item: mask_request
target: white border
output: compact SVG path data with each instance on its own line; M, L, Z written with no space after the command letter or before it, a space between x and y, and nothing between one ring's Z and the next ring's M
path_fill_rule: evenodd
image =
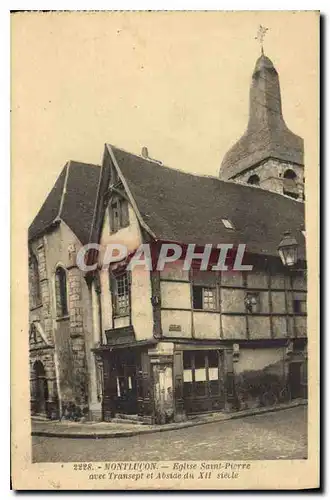
M222 1L208 0L199 1L169 0L162 2L158 0L141 1L137 2L126 0L109 1L93 0L93 2L75 2L67 0L47 1L36 1L32 0L28 3L20 1L11 2L3 0L0 7L0 44L2 67L0 78L1 89L0 96L0 116L1 124L0 128L1 138L0 144L1 152L0 215L3 243L0 248L0 260L3 264L1 275L1 346L2 350L1 375L1 396L2 410L0 414L0 427L2 434L0 487L1 497L6 498L15 494L9 491L10 479L9 461L10 431L10 421L8 411L10 397L9 376L10 351L9 350L10 315L9 293L10 288L9 259L10 250L9 245L10 224L9 217L10 198L9 194L10 178L10 148L9 125L10 91L10 43L9 10L149 10L301 10L320 10L323 15L327 16L330 12L330 3L324 0L316 3L308 1L279 1L275 2L255 1L245 2L241 0ZM327 37L324 36L324 44L325 62L323 91L326 92L325 82L329 82L329 49ZM322 169L323 175L321 186L325 184L324 195L330 194L330 176L325 174L329 167L324 164ZM325 338L328 333L326 320L323 329L323 348L327 347L324 360L330 359L329 352L329 341L325 344ZM329 196L325 196L325 211L323 215L325 221L329 221ZM329 98L325 110L322 105L323 124L329 115ZM329 282L330 270L327 265L324 286L325 290ZM323 137L324 149L329 142L329 128ZM238 498L244 498L242 494L227 495L221 492L221 497ZM323 471L324 479L329 476L330 468L329 461L327 461L327 468ZM325 312L330 310L330 301L329 294L324 305ZM324 239L325 249L329 249L329 231ZM328 431L326 443L321 441L327 451L330 437ZM327 18L323 23L323 31L326 29ZM282 498L287 498L287 494L279 493ZM69 497L69 494L61 494L62 498ZM111 494L112 498L120 497L116 494ZM49 496L45 493L37 497ZM324 255L325 262L327 254L325 250ZM97 496L89 495L90 499ZM322 162L325 163L325 154ZM328 382L328 369L326 376ZM200 497L205 497L201 492ZM326 421L324 416L324 425Z

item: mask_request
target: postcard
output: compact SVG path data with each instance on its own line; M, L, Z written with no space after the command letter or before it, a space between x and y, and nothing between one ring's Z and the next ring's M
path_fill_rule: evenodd
M14 490L293 490L319 487L319 299L318 295L319 195L319 11L190 11L52 12L12 12L11 19L12 253L12 393L12 484Z

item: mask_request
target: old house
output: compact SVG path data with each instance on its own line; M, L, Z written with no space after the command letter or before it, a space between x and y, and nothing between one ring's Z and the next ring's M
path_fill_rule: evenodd
M195 413L217 411L252 404L272 404L281 398L306 396L307 338L306 313L306 273L303 189L303 141L287 129L282 114L278 75L271 61L262 54L253 73L250 95L250 117L247 131L225 157L218 177L192 175L165 166L149 157L146 148L140 157L106 143L101 167L70 162L65 168L30 228L30 318L31 399L33 412L45 412L45 405L56 413L86 414L89 418L108 420L125 414L145 422L159 423L184 419ZM132 255L142 243L149 243L158 253L161 243L182 245L195 244L200 248L219 244L246 245L245 265L253 266L252 270L228 271L201 270L195 267L186 270L179 260L161 270L136 267L130 271L127 258L104 267L104 256L108 245L123 244ZM84 272L78 267L76 257L82 245L99 243L102 251L88 254L96 270Z
M32 414L43 414L54 418L76 406L81 409L89 408L87 372L93 372L94 361L88 348L89 342L88 317L91 313L89 292L83 275L76 265L76 253L80 247L89 241L100 172L99 166L70 161L65 165L56 182L30 227L28 235L29 243L29 282L30 314L29 335L30 357L31 406Z

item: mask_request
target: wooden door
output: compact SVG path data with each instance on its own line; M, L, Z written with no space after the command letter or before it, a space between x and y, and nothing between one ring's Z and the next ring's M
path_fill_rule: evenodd
M140 364L138 368L136 376L137 378L137 397L138 415L141 416L150 418L151 421L154 416L154 402L152 388L152 372L150 360L148 353L146 351L142 351L140 357Z

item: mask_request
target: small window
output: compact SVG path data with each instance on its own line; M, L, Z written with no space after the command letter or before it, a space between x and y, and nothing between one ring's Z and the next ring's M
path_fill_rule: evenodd
M245 302L246 308L249 313L256 313L260 312L260 297L258 292L254 293L248 292L245 298Z
M306 300L294 299L293 302L293 310L295 314L306 314L307 312L307 307Z
M55 281L56 303L56 309L58 317L62 317L68 315L67 298L66 274L66 271L62 267L58 267L55 274Z
M127 272L122 274L111 278L113 298L114 313L119 316L126 315L129 313L130 300L129 295L129 278Z
M216 290L213 288L207 288L199 286L193 286L193 308L195 309L216 310Z
M258 175L254 174L252 175L251 175L248 179L247 183L251 185L259 185L260 183L260 179Z
M232 222L228 219L221 219L223 224L227 229L231 229L234 230L235 228Z
M297 178L295 177L297 177L295 172L291 169L287 169L284 173L283 177L286 179L290 179L293 180Z

